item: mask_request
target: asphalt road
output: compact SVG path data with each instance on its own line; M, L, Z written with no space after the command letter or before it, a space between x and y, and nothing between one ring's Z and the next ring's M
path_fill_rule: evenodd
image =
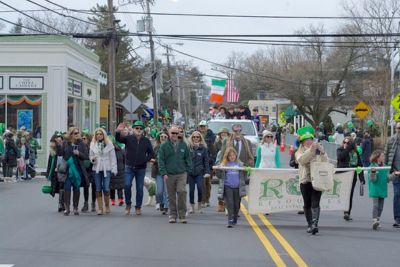
M107 216L97 216L92 213L66 217L56 212L57 200L41 193L41 187L46 181L40 178L31 181L14 183L0 183L0 264L11 264L15 266L186 266L291 266L301 265L316 266L399 266L400 230L392 228L392 186L389 187L389 197L385 202L382 220L382 228L378 231L372 231L371 207L373 202L366 196L360 197L356 192L355 197L352 222L344 222L341 212L323 212L320 219L320 235L312 236L306 233L304 216L293 212L274 214L267 216L241 216L237 228L226 229L226 216L216 212L216 185L213 185L213 206L206 209L204 214L195 214L188 217L188 224L168 224L167 216L159 214L153 207L144 207L142 216L123 216L123 207L112 207L112 214ZM287 162L288 155L284 153L282 162ZM246 200L241 211L245 212Z

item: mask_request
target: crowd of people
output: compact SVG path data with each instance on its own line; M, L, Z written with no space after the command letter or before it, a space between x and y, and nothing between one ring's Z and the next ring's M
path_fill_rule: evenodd
M154 138L146 134L145 125L139 120L131 125L119 124L113 137L100 127L91 134L86 130L82 131L72 126L66 133L56 132L50 139L50 150L47 167L47 177L51 182L51 196L58 194L58 211L67 216L71 214L77 215L81 212L95 212L99 215L109 214L113 205L125 206L125 215L135 214L140 217L142 210L146 171L147 167L151 168L151 175L156 185L156 209L168 216L169 223L187 223L188 214L203 213L205 208L210 207L211 180L214 175L219 179L217 212L226 212L228 218L227 227L234 227L237 223L241 198L246 195L246 184L249 178L245 170L237 170L236 167L268 168L281 168L281 160L275 132L264 130L255 155L253 154L250 141L242 134L242 125L234 123L230 129L224 127L214 134L208 127L207 121L201 121L196 130L187 136L182 126L173 126L158 130ZM337 168L372 166L367 173L355 171L352 183L349 209L344 212L344 220L351 221L352 200L357 180L362 184L368 183L369 195L373 200L373 229L378 229L384 201L388 193L388 182L393 181L394 195L393 209L395 222L393 226L400 229L400 147L400 123L398 123L395 136L390 139L384 150L374 150L372 140L368 132L364 132L363 139L359 135L345 134L337 151ZM311 184L310 163L316 161L329 161L324 148L316 139L315 130L307 125L297 131L298 140L289 165L299 169L300 189L303 198L304 208L302 212L307 220L307 232L314 234L319 232L318 225L320 210L321 191L315 190ZM15 134L10 131L4 132L3 174L11 177L18 160L34 166L38 144L24 128ZM29 180L29 172L21 173L16 170L17 178ZM82 208L79 210L81 187L84 197ZM135 203L132 202L132 185L135 181ZM391 170L377 170L373 167L390 166ZM223 170L213 170L212 166L229 167ZM187 183L189 194L189 202L187 205Z

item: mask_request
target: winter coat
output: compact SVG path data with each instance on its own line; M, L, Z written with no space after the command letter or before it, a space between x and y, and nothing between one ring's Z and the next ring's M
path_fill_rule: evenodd
M19 158L19 151L13 139L6 139L5 152L5 164L10 167L16 167L17 165L17 158Z
M89 157L93 164L92 170L96 173L104 172L104 176L107 176L107 171L111 171L113 174L117 174L117 162L114 145L110 141L107 145L103 142L90 143L90 150Z
M362 161L366 162L370 162L370 157L372 153L373 149L373 141L372 139L368 137L369 138L364 138L361 144L362 152L361 157Z
M191 154L189 149L187 145L184 141L177 141L176 147L177 145L176 151L173 144L169 139L159 147L157 159L160 175L162 176L170 174L175 174L190 173L192 169L192 165Z
M118 148L116 148L115 151L117 163L117 175L114 175L113 173L110 183L110 189L112 190L119 189L123 189L124 187L124 180L125 160L125 153L124 149Z
M239 160L246 166L253 167L254 165L254 157L251 148L251 142L244 137L242 136L240 140L241 142L242 140L242 148L240 153L238 156ZM230 136L223 141L223 144L221 150L221 159L225 153L225 152L228 147L233 147L234 149L234 137Z
M201 145L200 145L196 147L193 147L190 149L192 158L192 170L189 174L192 176L199 176L199 175L203 176L206 174L210 174L210 168L209 163L208 150L205 146Z
M153 149L151 143L149 139L143 136L139 139L134 135L122 136L118 130L116 133L116 140L121 143L125 144L125 152L126 166L132 167L138 169L145 169L148 161L149 161L155 157Z
M350 166L350 154L351 150L350 148L346 148L340 147L337 150L337 168L349 168Z
M58 182L57 169L56 171L57 164L57 160L58 158L56 154L52 155L50 154L48 158L46 173L46 176L49 181L50 179L52 190L51 194L54 198L54 194L59 193L60 187L60 183Z
M216 157L216 150L214 145L216 138L216 136L209 128L204 136L203 134L203 136L207 145L207 147L209 155L209 165L212 166L214 165Z
M239 171L239 193L240 197L242 197L246 196L246 183L247 175L245 171ZM224 197L225 182L226 176L226 170L219 170L221 177L219 180L218 193L218 199L223 201ZM243 167L244 166L242 162L238 162L239 167Z
M376 170L376 180L372 181L370 177L371 175L371 170L369 170L368 173L368 181L369 193L369 197L374 198L386 198L388 194L388 184L389 170ZM370 167L378 167L377 163L372 163Z
M312 148L307 148L302 145L300 145L300 147L296 153L295 154L296 161L298 162L299 166L299 173L300 183L303 184L310 183L311 181L311 171L310 167L312 162L327 162L328 160L326 153L318 155L316 155L316 150Z
M385 156L385 160L384 164L391 167L390 173L394 171L393 166L393 161L396 153L397 145L400 141L400 137L396 137L398 136L396 135L392 137L391 137L385 146L384 152Z

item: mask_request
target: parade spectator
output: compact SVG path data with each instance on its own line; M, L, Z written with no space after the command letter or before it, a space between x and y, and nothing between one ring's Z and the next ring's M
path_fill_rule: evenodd
M228 222L227 227L230 228L237 224L238 214L240 207L241 198L246 195L246 172L232 169L228 170L222 170L221 172L222 176L219 182L218 193L218 199L224 199L225 204L228 212ZM243 167L243 163L239 161L237 152L234 148L230 147L226 149L223 157L220 166L224 167L235 168Z
M178 140L179 129L175 126L172 126L169 131L170 139L161 145L158 151L158 162L160 174L161 174L166 182L167 186L170 210L169 223L175 223L178 216L181 223L187 223L186 216L186 188L187 174L191 172L192 165L190 151L186 143Z
M219 112L216 114L215 119L226 119L227 115L226 112L227 114L226 108L223 106L222 106L219 108Z
M64 184L64 204L65 206L64 215L68 216L70 214L70 210L71 188L73 188L73 209L74 215L79 215L78 207L80 195L80 185L83 179L85 183L89 183L88 179L88 175L84 166L84 161L89 159L88 151L85 145L80 138L80 132L78 128L74 127L70 127L61 146L57 147L57 154L61 156L66 162L67 168L66 173L67 173Z
M371 154L374 148L374 144L373 140L370 135L368 131L365 131L364 134L361 144L362 151L361 156L362 163L364 167L369 167Z
M49 150L49 155L47 164L46 177L49 181L50 181L52 190L50 194L53 198L56 194L59 194L58 205L58 212L62 212L64 210L63 191L63 182L60 183L58 180L57 171L57 152L56 143L53 137L52 137L50 141Z
M19 151L16 145L14 140L14 136L12 132L6 132L5 135L5 158L4 162L6 167L5 168L5 172L4 177L11 178L13 175L14 168L17 166L17 160L19 156Z
M237 113L235 111L235 107L234 105L230 105L227 112L226 117L226 119L237 119Z
M136 121L133 125L133 135L122 136L120 132L126 127L122 124L119 125L116 132L116 140L121 143L125 144L126 166L125 165L124 184L125 200L126 206L125 211L125 215L129 215L131 210L131 199L132 191L131 193L132 182L135 177L136 181L136 202L135 211L136 215L141 215L141 210L143 199L144 178L146 171L147 162L154 162L154 152L150 140L143 135L144 124L140 121Z
M198 212L202 213L202 195L204 184L203 179L210 178L210 174L209 157L208 152L207 145L203 137L200 132L194 131L189 139L189 146L191 154L192 160L192 169L188 176L189 190L189 194L190 206L189 213L195 213L195 204L194 199L195 189L197 186L198 200Z
M340 123L338 123L336 129L335 133L333 135L333 140L335 144L340 145L341 145L344 139L344 133L343 128Z
M392 182L393 180L393 191L394 189L393 204L394 221L393 227L400 228L400 122L396 122L396 134L389 139L385 146L385 159L384 163L388 166L392 166L390 172L393 177Z
M94 133L92 141L90 145L90 160L94 166L92 168L95 179L96 189L96 195L98 206L98 210L97 214L100 215L111 212L110 207L110 182L112 174L117 175L117 163L114 146L112 142L108 137L106 132L101 128L97 128ZM104 201L105 211L103 208L103 195L104 197Z
M164 215L168 213L169 204L168 197L167 187L166 182L160 173L158 163L158 152L161 145L166 142L169 138L168 131L162 131L161 133L157 134L157 136L155 140L154 152L156 156L156 158L152 166L152 172L151 176L156 179L156 209L160 210L162 213Z
M278 146L282 145L281 144L282 136L282 127L278 126L276 131L275 134L275 140Z
M280 168L281 166L279 154L279 147L273 143L273 133L267 130L263 132L263 135L261 143L257 149L256 163L255 166L257 168Z
M204 120L199 123L199 127L198 129L206 143L208 149L209 157L209 166L213 166L215 162L216 154L214 145L216 137L212 130L208 128L208 123ZM210 202L211 186L211 176L207 177L204 178L204 186L203 199L202 204L203 202L203 207L209 207L210 205L209 200Z
M237 151L238 157L241 162L246 166L253 167L254 165L254 157L251 148L251 142L244 137L242 133L242 126L239 124L235 124L233 125L232 126L232 133L223 143L221 150L222 155L225 155L225 152L227 148L232 147Z
M253 113L251 117L251 120L255 123L257 130L257 132L260 132L260 123L261 125L260 116L258 114L258 110L259 109L255 108L251 111L253 111Z
M375 167L384 167L385 155L382 150L377 150L372 153L370 161L371 163L371 168L368 172L368 177L369 195L373 200L373 212L372 210L373 218L373 230L377 230L380 224L380 219L383 209L384 204L384 200L388 194L389 170L376 170Z
M223 144L224 140L228 138L230 134L228 128L221 128L218 133L217 136L216 140L214 144L215 149L216 153L216 158L215 165L219 165L222 159L221 149ZM218 199L218 203L217 212L224 212L225 210L224 202L223 199Z
M314 235L319 232L318 225L320 214L320 201L322 192L314 189L311 182L311 176L310 163L316 161L328 161L328 158L325 153L323 146L319 143L314 143L313 140L315 136L314 128L307 126L301 128L298 130L299 140L301 143L299 148L295 155L296 160L299 165L299 169L300 189L302 194L304 206L304 212L308 225L307 232Z
M93 165L90 159L84 160L84 166L88 175L89 184L87 184L83 181L82 180L81 187L83 187L84 199L84 204L81 210L81 212L88 212L89 210L89 189L91 189L91 212L95 212L96 210L96 187L92 169ZM88 151L90 151L90 144L93 138L91 134L90 134L87 129L86 131L82 131L81 138L81 139L85 145Z
M26 136L21 136L18 142L17 141L17 146L19 150L19 154L20 156L18 160L18 166L16 174L17 178L18 179L20 179L27 180L31 178L28 175L28 171L27 167L29 163L30 153L31 155L31 149L25 137ZM21 170L21 166L23 166L23 170Z
M123 206L124 204L123 198L124 180L125 158L125 151L123 147L123 144L120 143L115 140L114 136L109 136L111 141L112 141L114 146L115 150L117 165L117 173L116 175L112 174L110 184L110 195L111 203L114 207L115 203L115 198L117 192L118 203L118 206Z

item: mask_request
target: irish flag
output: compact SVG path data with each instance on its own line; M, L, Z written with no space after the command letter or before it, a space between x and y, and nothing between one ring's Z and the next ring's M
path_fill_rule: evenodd
M224 98L224 93L226 85L226 80L220 80L212 79L211 87L210 102L212 103L216 103L220 104L223 102Z

